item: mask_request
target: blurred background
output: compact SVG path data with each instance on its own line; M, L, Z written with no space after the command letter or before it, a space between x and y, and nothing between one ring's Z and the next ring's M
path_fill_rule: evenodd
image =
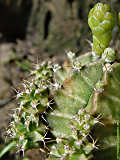
M105 2L109 3L116 12L120 11L120 0L100 0L102 1L94 0L0 0L0 151L7 145L8 141L5 137L5 132L9 122L11 118L10 116L14 110L17 106L16 97L16 92L19 92L20 85L24 79L28 79L29 73L31 68L33 68L33 64L38 63L42 61L50 58L57 62L61 64L64 60L66 56L66 52L71 50L79 55L87 52L91 50L90 45L87 40L92 41L91 32L88 26L87 22L89 10L98 2ZM24 155L30 159L28 160L40 160L42 159L40 155L39 150L31 150ZM2 156L1 160L17 160L17 156L14 150Z

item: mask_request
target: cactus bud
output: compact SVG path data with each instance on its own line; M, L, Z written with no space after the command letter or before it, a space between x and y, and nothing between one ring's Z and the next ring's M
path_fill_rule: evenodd
M109 44L112 37L112 30L115 24L115 14L112 10L109 5L100 3L98 3L94 6L95 7L91 9L89 13L88 20L89 27L91 28L93 36L93 49L95 53L95 55L100 56L106 47L108 47Z

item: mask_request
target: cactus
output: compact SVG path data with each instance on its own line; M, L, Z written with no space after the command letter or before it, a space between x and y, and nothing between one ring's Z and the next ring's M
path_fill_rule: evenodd
M108 47L108 39L101 51L101 50L94 48L96 54L102 55L98 59L94 59L92 52L76 57L75 53L68 52L68 57L64 64L60 67L58 64L54 64L51 62L43 62L41 65L37 64L34 71L31 72L31 81L24 82L24 90L16 95L19 100L19 106L13 115L13 119L7 132L7 133L15 143L18 150L23 152L28 149L33 148L39 148L47 152L48 160L87 160L93 158L93 157L102 160L101 152L103 152L106 159L110 158L109 149L111 149L111 154L115 157L111 159L116 159L115 155L116 139L115 140L116 135L114 121L120 119L120 98L119 100L120 95L119 91L120 87L120 64L113 48ZM109 6L98 3L90 12L89 17L89 24L94 27L94 22L91 17L97 11L96 15L104 22L104 18L98 13L102 13L101 9L110 21L109 23L112 27L108 25L103 27L109 31L106 33L110 33L113 27L114 15ZM108 36L109 41L111 36L110 34L104 37L104 42ZM96 33L93 28L93 35L100 37ZM101 144L100 149L96 143ZM103 40L99 43L103 45ZM100 115L102 116L100 121ZM99 151L95 150L99 148Z
M98 56L102 55L102 54L104 50L104 49L108 47L111 39L112 37L112 30L115 25L115 14L112 10L109 5L100 3L97 3L94 7L89 13L88 19L88 23L92 31L93 37L93 48L94 54Z

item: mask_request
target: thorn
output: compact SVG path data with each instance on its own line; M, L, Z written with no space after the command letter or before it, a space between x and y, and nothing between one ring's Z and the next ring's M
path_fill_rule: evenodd
M46 143L56 142L56 140L49 140L51 141L47 141Z
M7 141L8 136L6 134L5 136L5 144Z
M49 107L52 111L53 109L50 105L54 104L54 102L55 104L54 99L52 99L47 103L47 107ZM53 101L53 102L52 103L52 101Z
M41 117L46 123L48 123L42 114Z
M104 123L103 123L99 121L102 117L102 114L99 114L95 119L95 123L99 123L104 126Z
M18 95L20 93L16 88L12 87L11 87Z
M93 148L98 149L100 148L98 148L99 146L100 145L96 145L97 141L98 141L98 139L94 140L90 134L89 135L93 142L92 143Z
M44 149L40 148L40 151L44 153L46 153Z
M85 39L91 47L92 48L93 48L93 44L90 40L86 39Z

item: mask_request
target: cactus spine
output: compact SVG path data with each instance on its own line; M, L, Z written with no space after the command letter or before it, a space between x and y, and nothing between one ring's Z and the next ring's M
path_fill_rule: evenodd
M31 72L32 76L31 82L25 82L24 87L24 91L17 95L20 103L19 107L13 115L13 119L8 130L8 134L15 143L19 151L23 151L35 147L44 149L48 154L48 160L87 160L93 157L93 150L97 150L96 138L100 139L97 143L102 144L102 148L98 153L97 159L104 160L101 155L101 151L106 155L106 159L110 159L110 155L108 154L108 150L111 149L111 154L115 156L115 147L116 143L115 139L116 135L113 123L116 119L119 119L120 107L120 95L119 91L120 87L120 64L117 60L114 49L107 47L111 38L111 34L114 23L114 15L109 6L99 3L90 11L89 18L89 24L92 28L93 36L96 36L99 41L100 45L104 46L102 49L95 46L97 44L93 39L93 47L96 55L101 55L100 59L94 60L92 52L76 57L74 53L68 51L68 57L66 62L61 67L58 65L51 62L44 62L40 65L36 65L35 70ZM97 34L97 30L100 26L104 27ZM101 33L103 33L104 40L100 41ZM94 15L99 19L94 23ZM102 116L102 122L98 121L101 114ZM108 25L104 25L107 19ZM111 131L109 134L109 125L110 127ZM90 131L94 131L93 135ZM98 28L94 29L96 25ZM108 132L107 136L104 134ZM100 22L100 24L96 22ZM106 41L104 45L104 41Z

